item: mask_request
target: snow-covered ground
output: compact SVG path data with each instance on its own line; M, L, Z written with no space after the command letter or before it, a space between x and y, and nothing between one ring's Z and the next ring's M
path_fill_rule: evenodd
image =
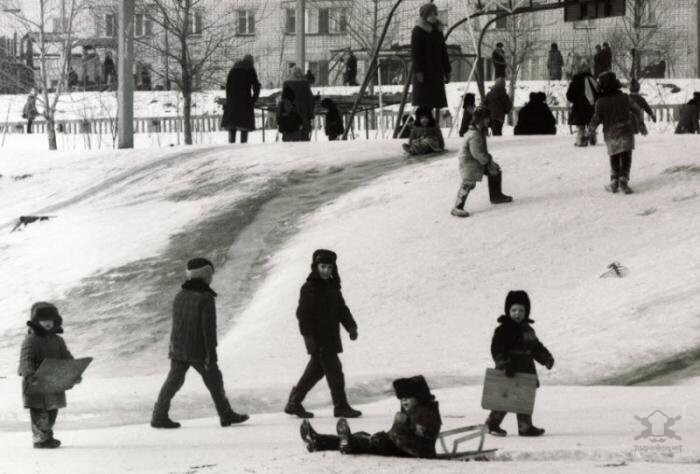
M3 314L0 324L0 430L23 430L0 434L1 469L88 471L98 461L116 470L199 471L219 470L362 472L372 469L423 472L427 469L529 472L584 470L636 460L634 437L643 429L633 415L647 416L657 409L683 417L676 430L682 438L683 454L666 460L698 462L697 367L676 378L667 373L682 360L696 364L700 337L700 244L697 137L654 134L639 141L632 168L633 196L609 195L603 189L608 173L605 147L574 148L570 137L495 137L488 145L504 171L504 190L516 198L512 205L490 206L485 182L478 185L466 206L474 215L462 221L448 215L459 183L456 157L461 140L448 139L448 155L425 160L404 160L395 140L182 148L142 151L41 154L22 152L0 157L0 263L7 276L0 297ZM311 251L321 246L338 251L345 296L359 323L360 340L346 343L342 358L352 401L378 401L365 407L371 415L351 426L374 431L388 426L396 402L390 399L390 379L422 372L439 391L446 428L483 421L479 384L490 361L489 342L508 289L527 288L533 301L534 327L557 361L553 372L542 371L535 418L552 434L540 440L490 440L507 464L460 465L362 459L341 465L338 455L306 455L297 437L298 423L275 413L306 362L294 315L299 287L307 274ZM169 301L181 277L181 265L203 243L220 262L214 287L220 294L220 362L235 407L259 413L248 426L222 431L211 420L193 421L177 433L154 432L143 426L104 428L111 425L144 421L166 370ZM95 364L69 398L59 429L72 429L61 438L71 447L52 456L31 452L14 368L24 323L32 300L57 300L66 318L66 340L75 355L96 355ZM194 373L173 405L174 418L207 417L212 408ZM591 387L595 382L657 377L665 372L668 387ZM19 214L54 214L57 218L8 233ZM257 279L243 307L237 307L239 278L254 270ZM309 406L324 407L329 401L323 382L310 396ZM625 278L600 277L615 260L628 268ZM667 465L634 463L633 472L669 472ZM285 200L314 212L282 214ZM322 409L321 429L330 430L334 423Z

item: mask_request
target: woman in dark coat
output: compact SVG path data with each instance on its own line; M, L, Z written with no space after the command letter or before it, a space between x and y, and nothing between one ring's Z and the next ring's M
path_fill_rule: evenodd
M259 95L261 86L254 68L254 61L252 55L247 55L240 61L236 62L228 74L226 88L226 102L224 106L224 112L221 123L221 128L229 130L229 143L235 143L237 130L241 131L241 143L247 143L248 132L255 130L254 105Z
M695 92L692 99L686 104L681 107L679 113L679 120L675 132L677 134L693 134L700 133L700 92Z
M613 72L609 71L602 73L599 79L600 96L595 106L595 112L588 128L594 133L598 125L603 124L603 132L610 160L610 184L605 188L615 194L620 188L625 194L629 194L633 191L628 186L633 151L635 147L634 135L636 130L640 130L642 134L646 135L646 130L643 126L643 112L629 96L621 91L621 85Z
M444 37L438 17L437 7L432 2L422 6L419 11L420 15L413 30L411 40L411 50L412 60L415 72L413 81L412 104L417 107L425 107L429 109L438 109L448 106L445 91L445 83L449 82L451 68ZM440 116L436 114L436 119Z
M506 90L506 83L505 78L501 77L495 80L492 87L486 95L484 99L483 105L489 109L491 116L490 127L494 136L502 136L502 131L505 121L506 115L510 113L512 109L512 102Z
M348 331L351 341L358 338L357 325L349 309L345 303L341 290L341 283L337 267L337 255L329 250L319 249L314 252L312 259L311 272L301 289L297 315L300 331L310 358L304 373L291 392L284 412L303 418L312 418L313 414L305 410L302 403L308 392L325 376L331 392L335 417L354 418L361 416L361 412L354 409L349 405L345 391L345 380L338 354L343 351L340 333L340 324Z
M546 94L542 92L530 93L530 99L528 103L523 106L518 115L518 121L514 130L515 135L556 135L556 120L554 116L546 103Z
M296 66L292 69L290 78L283 83L283 88L287 87L294 93L294 104L297 112L302 119L301 141L310 141L312 127L312 123L314 116L314 97L309 83L300 67Z
M594 107L598 94L596 81L591 74L589 66L586 61L582 61L579 65L578 72L574 76L568 88L566 96L568 101L572 103L572 106L569 117L569 124L577 127L577 133L575 146L584 147L589 144L596 145L596 134L588 134L586 128L590 121L594 113Z

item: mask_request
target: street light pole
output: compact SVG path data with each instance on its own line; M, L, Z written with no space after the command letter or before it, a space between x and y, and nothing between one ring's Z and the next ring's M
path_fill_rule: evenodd
M296 7L296 23L295 27L296 29L295 35L296 39L296 65L304 70L305 66L305 8L306 0L297 0Z
M118 53L118 148L133 148L134 143L133 134L133 120L134 116L133 109L134 84L133 75L134 45L134 26L135 0L124 0L120 3L119 10Z

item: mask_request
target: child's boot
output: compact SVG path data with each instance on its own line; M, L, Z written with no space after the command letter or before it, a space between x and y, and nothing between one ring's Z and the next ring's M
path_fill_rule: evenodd
M180 423L174 421L169 418L167 411L163 407L158 404L155 404L153 411L151 422L151 427L156 428L171 429L180 428Z
M474 188L471 186L463 185L460 189L456 200L454 208L450 211L452 216L464 218L469 216L469 214L464 208L467 198L470 192Z
M489 194L491 203L495 204L508 203L513 201L513 198L510 196L504 195L501 190L502 184L502 172L494 175L489 175L488 178Z
M41 442L35 442L33 445L34 448L39 449L55 449L61 446L61 441L56 439L52 438Z
M633 190L628 186L628 178L622 176L619 180L619 186L623 193L626 194L632 194Z
M507 432L500 427L500 425L504 418L507 412L492 411L486 421L486 425L489 433L494 436L503 437L507 436Z
M336 427L336 431L339 439L339 449L341 453L346 454L351 454L352 451L350 441L351 436L351 432L348 424L345 418L340 418L337 423Z
M541 436L545 433L544 429L536 427L532 424L532 415L517 414L518 421L518 425L519 435L529 437L536 437Z
M299 395L297 387L293 387L291 392L287 403L284 409L285 413L291 415L295 415L300 418L304 418L305 419L314 417L314 414L305 410L299 399Z
M610 183L604 187L606 190L612 193L617 193L620 185L618 178L615 176L611 176Z

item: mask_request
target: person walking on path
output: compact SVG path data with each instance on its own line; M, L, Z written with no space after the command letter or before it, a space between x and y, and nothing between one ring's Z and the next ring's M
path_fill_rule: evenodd
M423 107L430 110L437 109L435 113L435 120L439 121L439 109L447 106L447 100L444 85L450 81L451 68L441 24L438 19L438 11L436 6L430 2L421 6L419 10L419 17L412 32L411 41L411 57L415 72L413 79L412 105L416 107Z
M602 49L602 54L601 63L602 69L601 74L608 71L612 71L612 62L613 54L610 47L609 43L605 42L604 41Z
M26 134L33 134L32 125L38 115L38 112L36 104L36 100L37 92L35 88L32 88L28 96L25 104L23 108L22 117L27 120L27 129Z
M655 113L646 100L640 93L640 85L639 81L634 77L630 82L629 87L630 97L651 119L655 123L657 120Z
M554 80L558 81L562 79L562 73L564 62L563 58L560 51L559 51L557 43L552 43L549 51L548 56L547 66L549 74L549 79L550 81Z
M171 362L170 371L162 387L153 410L151 424L152 428L179 428L181 424L170 420L169 415L171 401L184 383L187 370L192 367L200 374L214 402L222 428L249 420L249 415L234 412L226 396L221 372L218 366L217 348L216 293L210 287L214 273L214 266L209 260L202 258L195 258L187 262L186 275L187 279L174 299L169 355Z
M606 188L610 193L615 193L620 189L626 194L633 193L628 185L632 159L632 152L635 147L634 133L636 129L646 136L646 130L643 126L643 112L629 96L621 91L621 85L614 72L608 71L599 77L600 91L600 97L595 105L595 112L590 123L590 130L593 134L598 125L603 124L603 132L610 160L610 183Z
M354 54L352 50L348 47L348 57L345 62L344 85L354 86L358 86L357 79L357 58Z
M282 142L294 142L301 141L302 127L302 121L301 117L296 110L294 93L289 86L285 86L282 90L276 118L279 132L282 133Z
M228 143L235 143L237 131L240 131L240 137L241 143L247 143L249 132L255 130L254 106L259 96L261 86L254 65L253 55L245 55L243 59L235 63L228 74L226 86L226 102L224 106L224 112L221 122L221 128L228 130Z
M348 402L345 390L345 380L338 354L343 351L340 333L340 324L344 327L353 341L358 338L357 325L342 295L340 278L337 265L337 256L335 252L323 249L314 251L312 258L311 272L301 288L297 316L300 331L310 358L305 370L290 394L284 412L302 418L311 418L314 414L305 410L302 403L309 391L325 376L331 393L335 417L354 418L361 416L361 412L352 408Z
M595 52L593 56L593 75L596 79L604 70L604 54L600 45L595 45Z
M506 68L507 70L506 55L503 43L500 42L496 44L496 47L493 51L491 57L494 69L494 79L502 78L506 78Z
M700 92L694 92L692 99L680 107L679 114L679 120L674 134L693 134L700 133Z
M590 71L588 63L584 60L579 63L578 72L574 76L568 88L566 95L567 99L572 105L569 116L569 125L575 126L577 131L576 136L575 146L580 147L584 147L589 145L595 145L597 141L595 133L588 133L587 129L594 112L594 108L598 95L598 86Z
M311 90L310 85L305 75L300 67L296 66L292 70L291 77L283 83L283 89L287 87L293 92L295 109L301 118L302 122L301 141L310 141L315 104L313 94Z
M512 110L512 102L506 91L506 83L505 78L501 77L496 80L493 86L484 99L484 104L490 111L490 124L492 132L494 136L501 136L506 115Z
M105 82L108 87L112 87L111 86L114 81L116 84L116 69L115 64L112 58L111 52L107 51L105 57L103 64L103 74Z

